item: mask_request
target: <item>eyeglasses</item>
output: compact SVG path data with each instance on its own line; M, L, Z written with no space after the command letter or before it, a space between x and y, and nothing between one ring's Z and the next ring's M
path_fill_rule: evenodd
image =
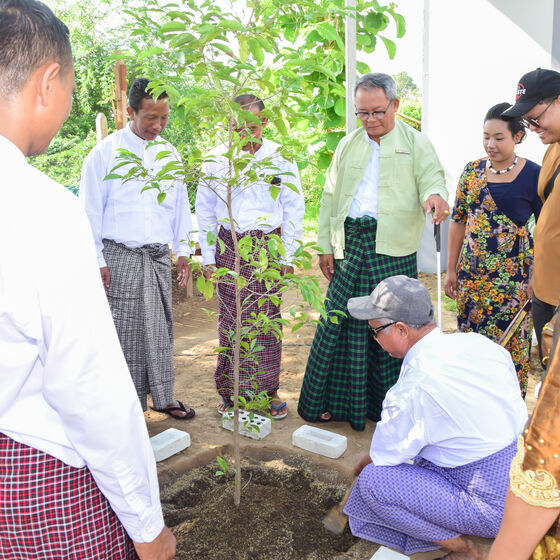
M546 107L537 117L533 118L523 118L522 120L523 124L527 127L531 126L537 129L540 125L539 121L542 117L544 114L556 100L556 98L549 103Z
M363 111L358 111L354 114L362 121L368 121L371 116L375 120L382 120L384 117L393 101L392 99L387 106L385 110L381 111L375 111L371 112Z
M396 324L399 321L394 321L389 323L388 323L375 328L368 324L369 329L373 337L373 338L377 338L378 334L385 329L392 325Z

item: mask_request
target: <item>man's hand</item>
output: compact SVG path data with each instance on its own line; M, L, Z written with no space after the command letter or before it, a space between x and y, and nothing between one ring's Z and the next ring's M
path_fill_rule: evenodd
M186 287L190 274L191 270L190 264L187 259L187 258L183 256L179 256L177 260L177 269L178 273L177 277L178 285L181 287Z
M104 286L106 293L107 293L110 286L110 273L109 268L106 266L100 268L100 272L103 286Z
M354 475L357 476L360 474L364 467L372 462L371 456L365 452L361 452L358 456L354 465Z
M429 197L424 203L424 208L427 214L432 214L432 223L439 224L445 221L449 215L449 206L447 203L440 195L434 194Z
M319 257L319 265L322 272L325 277L329 282L332 280L334 273L334 258L333 254L320 254Z
M444 290L446 295L452 299L456 299L457 293L457 275L456 271L450 271L449 269L446 273L446 278L444 286Z
M152 542L146 543L134 543L135 550L141 560L171 560L175 557L176 551L176 540L174 536L167 526L165 526L161 532Z
M282 265L281 268L280 272L282 276L285 276L287 274L294 274L294 267L292 266L286 265Z
M215 272L216 268L215 264L208 264L210 265L205 265L203 268L203 274L204 278L206 281L210 281L212 277L212 274Z

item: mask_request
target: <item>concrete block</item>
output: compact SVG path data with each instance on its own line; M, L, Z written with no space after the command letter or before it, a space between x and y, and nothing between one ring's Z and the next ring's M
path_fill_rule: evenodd
M173 428L170 428L157 435L150 438L150 440L156 461L157 462L164 460L177 453L191 446L190 434L186 432Z
M243 410L239 410L239 425L238 432L242 435L257 440L261 440L262 439L271 433L271 420L268 418L254 413L251 419L249 412ZM222 425L224 428L233 432L234 428L234 415L233 411L228 411L222 415Z
M307 425L303 425L293 432L292 441L293 445L330 458L338 458L343 454L347 447L347 437L322 429Z
M409 557L388 548L382 546L373 556L370 560L408 560Z

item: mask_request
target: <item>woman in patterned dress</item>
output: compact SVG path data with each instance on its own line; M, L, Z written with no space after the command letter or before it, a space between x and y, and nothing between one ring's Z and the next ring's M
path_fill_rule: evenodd
M523 140L526 134L521 118L503 119L500 115L511 106L507 103L500 103L489 110L484 120L483 145L488 157L476 160L467 164L460 178L449 231L447 273L444 292L457 302L458 327L462 332L474 331L498 342L506 328L530 296L530 283L533 260L533 241L527 225L532 215L537 219L543 204L536 193L540 166L515 154L515 146ZM512 356L516 369L522 394L526 394L532 334L532 320L529 313L506 346Z

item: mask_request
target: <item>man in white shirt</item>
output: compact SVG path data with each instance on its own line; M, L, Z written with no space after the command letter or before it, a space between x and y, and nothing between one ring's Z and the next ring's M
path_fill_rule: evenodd
M159 136L167 124L169 109L168 96L164 91L155 102L148 90L148 79L138 77L130 88L128 113L131 120L126 127L108 136L93 149L84 161L79 195L90 221L96 246L99 267L123 351L143 409L147 410L147 393L151 394L154 410L164 412L177 419L188 420L196 415L193 409L174 399L173 338L171 295L171 263L168 244L173 241L172 249L178 255L177 264L179 286L185 286L191 271L187 258L192 251L188 238L192 229L190 211L186 188L182 181L160 180L160 189L150 188L149 180L112 178L105 179L119 162L120 150L124 149L136 155L152 178L166 165L180 159L174 147ZM134 165L129 163L113 173L124 176Z
M240 174L231 196L231 209L234 221L233 228L237 237L250 236L260 245L271 234L280 234L286 253L282 274L293 273L291 262L302 236L302 223L305 209L297 165L281 156L279 145L262 137L263 128L267 125L267 119L260 115L265 106L262 100L251 94L237 96L234 100L244 110L254 114L258 122L248 122L237 131L241 135L247 135L248 140L241 149L252 156L247 167L248 172ZM214 267L234 269L233 241L227 203L227 185L230 175L230 163L222 154L228 149L222 144L211 152L212 160L204 163L196 199L196 210L205 278L210 280ZM278 396L281 354L281 344L271 328L268 333L259 332L256 336L256 344L262 348L257 354L257 360L243 359L240 368L240 394L250 400L252 395L265 391L270 398L271 415L278 420L287 416L287 406ZM232 352L232 338L235 327L235 288L233 284L221 282L217 288L219 299L218 329L221 347L228 348L219 354L215 377L218 392L222 398L217 410L224 412L231 406L233 375ZM252 313L264 313L271 319L280 318L280 309L269 297L278 293L267 289L264 283L254 279L253 267L242 265L241 274L249 281L240 296L243 303L242 320L245 325ZM248 178L251 170L258 176L259 180ZM270 193L277 188L276 198Z
M99 278L91 229L76 197L28 164L25 157L43 153L69 113L74 81L68 29L44 4L31 0L0 0L0 197L0 380L0 560L13 560L17 558L111 560L119 559L166 560L175 557L175 539L164 523L160 504L156 467L142 412L123 356ZM61 259L61 246L67 256Z
M407 555L444 547L452 551L448 558L475 559L485 558L483 550L464 534L492 538L498 533L502 518L508 482L509 467L516 450L516 441L527 419L527 409L521 396L513 362L506 350L483 336L473 333L445 334L434 325L433 307L429 293L420 281L401 275L383 280L369 296L349 299L348 310L353 317L368 321L374 338L392 356L404 359L397 383L389 390L383 403L382 417L375 430L369 454L359 455L355 468L358 478L345 509L349 517L351 530L357 536L401 550Z

